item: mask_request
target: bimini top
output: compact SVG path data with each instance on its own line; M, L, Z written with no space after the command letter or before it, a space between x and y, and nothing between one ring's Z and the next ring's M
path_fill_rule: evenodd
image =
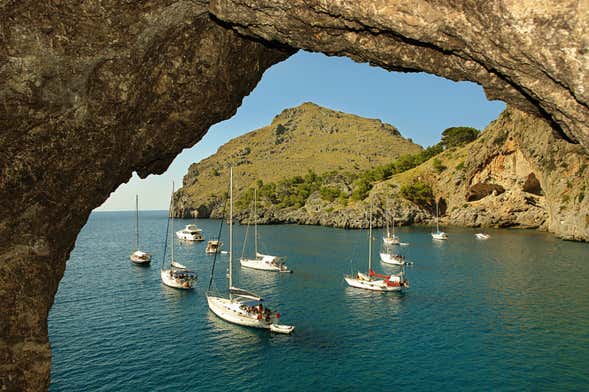
M230 293L234 294L234 295L249 299L251 299L257 301L263 301L263 299L257 295L249 291L234 287L230 287Z
M190 232L202 232L202 229L198 228L197 226L193 224L188 224L190 225L186 225L186 227L181 231Z

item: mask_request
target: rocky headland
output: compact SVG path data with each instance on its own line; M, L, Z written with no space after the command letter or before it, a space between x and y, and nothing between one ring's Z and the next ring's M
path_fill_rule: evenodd
M359 197L355 192L365 172L378 169L381 158L371 159L367 149L365 170L355 167L346 167L317 175L319 180L309 179L307 172L316 167L299 162L297 169L282 173L283 162L291 160L289 148L272 154L274 164L271 176L243 172L238 169L244 163L237 161L238 175L236 218L244 222L251 221L251 193L254 187L260 194L257 206L259 223L292 223L331 226L346 228L365 228L368 224L368 200L373 200L375 226L384 226L386 214L393 215L398 225L431 224L434 218L436 199L440 206L440 219L443 224L477 227L506 227L538 229L551 232L563 239L589 241L589 201L584 195L589 186L587 178L589 159L581 147L563 140L542 120L513 108L508 108L473 141L465 145L448 147L416 167L368 183L366 191ZM222 217L224 212L224 192L191 205L196 198L190 193L205 194L205 189L198 187L200 168L214 161L219 188L226 192L227 167L236 164L234 155L225 153L228 147L222 146L218 153L199 164L192 166L184 181L192 187L178 190L175 215L183 217ZM310 188L303 200L292 201L280 195L287 193L292 198L296 187ZM298 185L294 186L287 180L278 181L295 174L302 175ZM241 136L242 149L247 148L247 142L252 136ZM412 146L405 151L406 156L419 151ZM322 109L314 114L319 117L332 111ZM284 112L273 121L274 127L284 118ZM332 134L346 131L331 125ZM343 150L342 139L338 138L338 148ZM294 113L297 109L287 109L285 113ZM367 168L369 162L375 162L371 168ZM390 160L401 156L392 154Z

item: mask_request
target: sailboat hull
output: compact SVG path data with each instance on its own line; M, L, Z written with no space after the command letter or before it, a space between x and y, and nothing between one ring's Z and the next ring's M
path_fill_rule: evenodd
M143 252L134 252L134 253L130 255L130 259L134 264L146 266L150 264L151 260L151 255L147 253Z
M380 258L381 262L392 265L402 266L405 265L405 260L397 255L381 252L380 254Z
M160 270L160 274L162 283L169 287L180 289L189 290L193 288L194 282L193 280L175 279L172 273L172 270L168 269L163 269L165 270Z
M387 245L399 245L400 243L400 242L399 238L393 235L394 236L383 237L383 243Z
M216 315L222 319L231 323L244 326L265 329L270 329L270 325L272 325L275 317L271 317L269 322L265 319L258 319L255 314L250 314L241 308L242 304L237 301L233 301L227 298L208 296L207 299L210 310Z
M442 232L437 232L439 233L431 233L432 237L432 239L437 240L446 240L448 239L448 235L446 233Z
M272 263L262 259L246 259L244 258L240 260L241 266L248 268L266 271L277 272L293 272L284 265L276 265Z
M369 280L359 279L348 276L344 277L344 278L348 285L352 287L374 291L390 292L393 291L401 291L403 286L389 286L382 280Z

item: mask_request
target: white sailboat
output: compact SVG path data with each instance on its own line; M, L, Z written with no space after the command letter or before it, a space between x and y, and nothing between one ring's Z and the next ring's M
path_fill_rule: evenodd
M448 235L444 232L439 230L439 211L438 202L436 199L436 231L435 233L431 232L432 238L432 239L437 240L446 240L448 239Z
M138 265L149 265L151 261L151 254L144 252L139 249L139 223L138 200L138 195L136 195L136 235L135 250L130 256L130 260L134 263Z
M402 266L406 264L406 257L400 254L392 252L394 251L384 250L386 251L380 252L380 259L382 263L393 265Z
M249 327L268 329L274 332L289 334L294 330L294 326L277 324L281 315L272 311L263 305L263 299L259 296L251 292L233 286L233 246L233 182L232 167L230 173L230 192L229 237L229 247L228 298L215 295L209 291L207 293L207 298L209 309L219 317L231 323Z
M173 197L174 189L173 187L169 213L171 221L170 227L171 249L171 256L169 268L161 268L160 275L162 282L167 286L180 289L192 289L197 279L197 275L195 272L188 270L186 266L175 261L174 252L174 242L175 242L173 233L174 227L173 223L174 219L172 211L173 211ZM168 233L166 233L166 240L167 242ZM165 251L164 256L165 258Z
M395 235L394 230L394 222L395 220L394 211L393 209L392 224L392 235L388 229L388 213L387 216L387 235L383 239L383 248L380 253L380 259L383 263L392 265L401 266L405 265L406 261L404 256L396 252L396 247L401 245L399 238Z
M263 254L258 252L258 240L259 242L257 223L257 193L254 188L254 230L255 252L256 257L254 259L243 257L245 250L247 239L247 230L244 240L242 255L240 262L241 266L254 269L275 272L292 272L285 264L286 258L277 256Z
M388 211L385 212L386 230L387 228L386 234L383 238L383 242L385 245L398 245L400 244L400 240L395 234L395 223L394 214L393 212L392 227L392 233L390 232L389 227L389 215Z
M409 281L405 278L403 270L399 275L391 274L392 275L377 274L372 269L372 202L370 206L369 231L368 258L368 273L366 274L359 272L355 276L349 275L344 276L345 281L352 287L376 291L398 291L409 287Z

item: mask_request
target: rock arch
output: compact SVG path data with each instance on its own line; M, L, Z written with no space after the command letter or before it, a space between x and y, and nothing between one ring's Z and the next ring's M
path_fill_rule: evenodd
M558 3L522 1L455 2L440 0L405 2L379 1L271 0L206 0L88 1L77 3L56 0L48 2L0 0L0 302L0 359L0 386L7 389L41 390L49 386L50 350L47 335L47 315L76 237L92 209L101 204L117 186L137 171L141 177L163 172L178 152L200 140L209 126L231 116L268 67L292 54L298 48L346 56L391 70L429 72L454 80L472 80L482 85L490 98L499 98L519 108L543 117L564 137L589 149L589 54L587 45L588 3L569 0Z

